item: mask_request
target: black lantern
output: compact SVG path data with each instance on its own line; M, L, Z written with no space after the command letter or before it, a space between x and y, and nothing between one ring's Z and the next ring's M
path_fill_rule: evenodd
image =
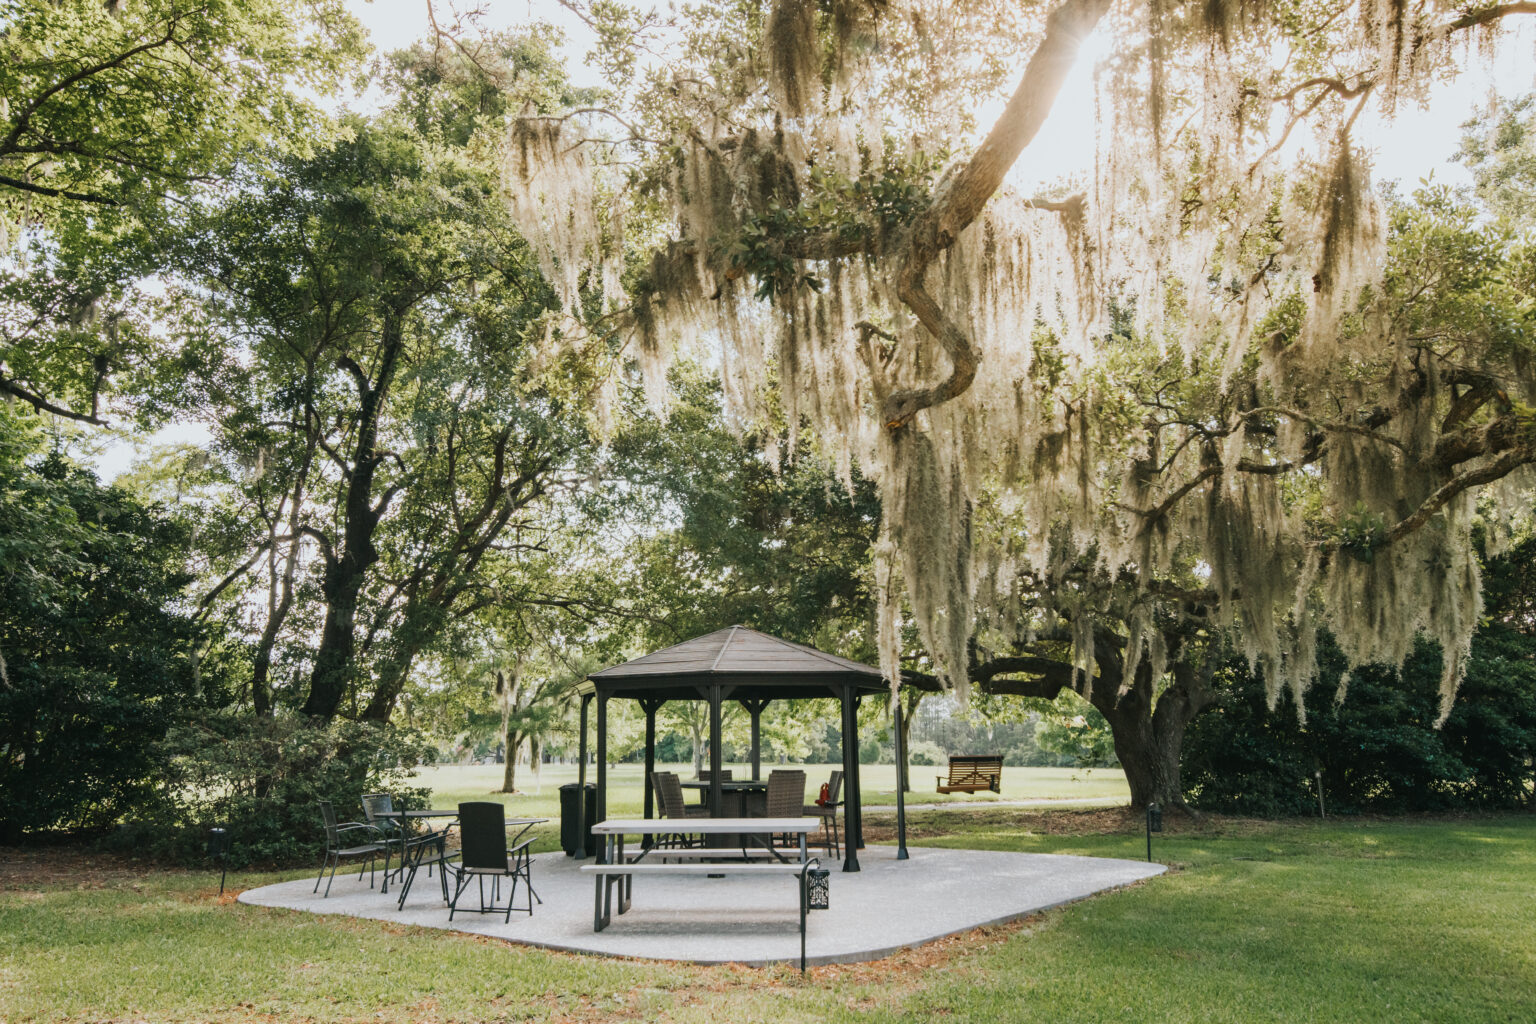
M830 870L821 868L813 868L806 871L807 885L807 905L809 910L825 910L830 908Z
M214 827L209 830L206 852L209 858L217 861L221 867L221 876L219 893L222 897L227 869L227 856L231 839L226 829L219 827Z
M1147 860L1151 862L1151 837L1154 832L1159 833L1163 831L1163 817L1161 807L1155 803L1150 803L1147 808L1146 815L1147 841Z

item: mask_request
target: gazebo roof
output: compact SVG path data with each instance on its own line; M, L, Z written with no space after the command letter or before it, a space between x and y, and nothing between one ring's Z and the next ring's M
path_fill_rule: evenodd
M878 669L738 625L697 637L593 674L580 690L588 693L600 690L613 696L665 699L701 699L700 686L721 685L732 687L732 698L771 699L833 695L825 691L851 685L864 692L880 692L887 687Z

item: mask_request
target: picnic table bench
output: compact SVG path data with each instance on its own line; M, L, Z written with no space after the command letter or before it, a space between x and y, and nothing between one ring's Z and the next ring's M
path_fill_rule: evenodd
M1003 762L1003 757L995 755L954 755L949 758L948 776L937 776L937 793L991 791L999 794Z
M635 876L680 876L711 877L731 875L795 877L798 881L801 967L804 971L807 901L806 874L820 862L807 856L807 834L820 828L820 818L804 817L796 818L691 818L686 825L688 832L741 836L744 844L738 852L725 848L674 849L661 847L643 848L631 861L624 858L624 835L650 835L658 830L656 819L609 819L592 826L593 835L605 837L604 863L581 866L582 871L595 876L594 931L603 931L610 923L615 910L621 915L629 909ZM772 846L773 835L798 834L798 849L784 850ZM762 837L767 843L755 847L746 845L748 837ZM616 885L619 890L616 909L612 891ZM710 858L709 863L691 862L696 858ZM666 863L661 858L676 858L678 862ZM791 859L784 857L785 851L796 855Z

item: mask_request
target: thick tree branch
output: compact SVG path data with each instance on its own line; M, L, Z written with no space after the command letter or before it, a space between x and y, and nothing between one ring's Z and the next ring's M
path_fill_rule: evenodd
M1446 472L1453 471L1456 466L1475 458L1516 448L1531 448L1531 436L1536 432L1536 425L1530 416L1511 411L1481 426L1464 428L1444 435L1436 442L1431 458L1436 466Z
M58 188L39 185L0 174L0 185L7 186L22 191L53 198L59 198L105 206L116 206L120 205L116 200L94 193L84 193Z
M10 152L29 126L31 118L44 103L54 95L69 89L87 79L125 63L133 57L166 45L174 39L179 16L173 16L168 21L165 35L128 49L94 65L83 68L55 83L22 105L10 131L0 143L0 155Z
M1536 14L1536 3L1526 2L1518 2L1506 4L1496 4L1469 11L1446 26L1448 31L1457 31L1489 24L1508 16L1527 14Z
M40 412L45 412L61 417L98 426L108 426L107 422L97 417L95 409L91 414L80 413L58 405L24 387L12 379L0 374L0 392L11 396L25 402Z
M1417 530L1458 495L1471 488L1500 479L1521 466L1536 462L1536 446L1522 445L1505 451L1491 462L1481 467L1458 475L1444 484L1425 500L1414 513L1396 524L1385 536L1382 544L1390 544Z
M1155 507L1143 512L1143 521L1138 533L1145 534L1159 522L1188 494L1203 483L1221 473L1220 465L1206 465L1198 474L1177 488Z
M204 617L208 612L219 595L243 575L268 551L271 541L289 538L272 538L257 547L248 558L229 573L199 601L198 619Z
M893 392L886 400L881 414L887 429L900 429L919 411L952 399L970 388L980 357L967 335L940 307L923 283L929 266L982 211L1026 146L1033 140L1051 110L1076 57L1081 41L1093 30L1109 7L1109 0L1067 0L1048 15L1044 38L1030 59L1018 85L999 119L970 160L938 189L932 205L914 222L896 276L897 294L941 346L952 363L949 377L936 385Z
M1371 88L1372 82L1368 79L1363 79L1353 87L1346 85L1342 80L1329 77L1315 77L1298 84L1286 92L1279 95L1276 100L1289 102L1302 92L1308 89L1321 86L1345 99L1353 99L1360 96Z

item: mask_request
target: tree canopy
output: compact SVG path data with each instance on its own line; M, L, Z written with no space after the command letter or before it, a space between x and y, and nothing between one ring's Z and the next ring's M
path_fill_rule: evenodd
M253 146L301 153L330 133L330 122L302 92L330 92L357 68L365 48L361 28L338 0L293 5L282 0L148 0L127 4L83 0L49 3L0 2L0 33L6 56L0 63L0 253L19 249L25 262L20 272L9 266L0 275L6 294L0 329L0 394L54 415L99 424L114 375L134 377L159 353L141 306L154 304L132 282L154 270L153 252L193 198L228 175Z
M1077 687L1088 689L1102 664L1096 622L1120 619L1117 691L1129 691L1140 666L1172 655L1153 618L1191 616L1239 645L1275 697L1314 678L1317 627L1325 618L1350 663L1400 663L1421 631L1443 644L1442 715L1449 709L1479 612L1479 575L1469 538L1478 494L1533 462L1528 299L1510 276L1524 257L1459 230L1442 200L1426 199L1428 214L1394 212L1372 184L1368 156L1351 133L1368 104L1389 117L1530 5L1375 2L1324 4L1124 4L1091 0L1029 5L746 1L692 13L684 40L647 74L617 61L616 109L519 118L508 131L504 164L513 216L532 238L563 307L551 327L579 346L627 338L655 381L675 354L717 340L729 407L748 424L811 424L848 479L855 462L879 485L884 517L882 664L896 678L901 595L909 601L938 676L964 691L979 653L1026 651L1041 633L1067 627ZM1053 106L1083 39L1096 31L1109 39L1094 73L1099 149L1087 176L1041 194L1020 194L1008 181ZM1388 235L1409 252L1386 269Z

